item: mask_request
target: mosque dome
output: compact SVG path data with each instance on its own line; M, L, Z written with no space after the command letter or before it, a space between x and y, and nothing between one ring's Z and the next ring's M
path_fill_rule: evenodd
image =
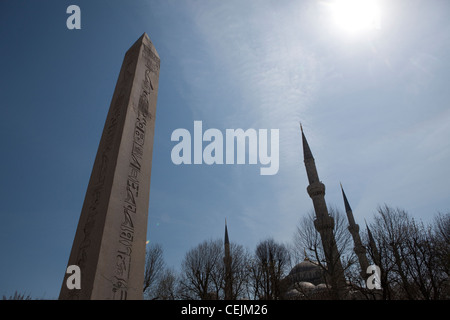
M316 287L315 285L310 282L302 281L300 282L298 282L298 284L301 288L306 289L315 289Z
M288 276L290 278L291 282L300 284L303 286L308 286L308 284L313 285L311 286L316 286L324 282L323 279L323 273L321 268L317 262L310 261L307 257L305 260L298 264L293 267Z

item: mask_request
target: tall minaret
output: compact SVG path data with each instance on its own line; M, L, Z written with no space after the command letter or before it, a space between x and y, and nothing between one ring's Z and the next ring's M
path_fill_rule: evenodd
M380 277L379 279L381 283L381 288L388 288L389 284L387 280L387 276L385 271L381 262L381 255L377 247L371 231L366 221L366 225L369 241L369 248L374 264L379 267L380 271ZM378 291L378 296L379 297L375 296L376 298L385 300L389 290L388 290L383 289L381 293L379 292Z
M372 255L374 262L377 265L381 268L381 256L377 248L375 241L367 223L366 222L366 226L368 234L369 241L369 245Z
M325 185L321 183L316 169L315 162L302 128L301 123L300 125L302 136L304 160L305 165L309 182L309 186L307 187L307 191L313 202L316 218L314 221L314 225L321 237L323 248L325 255L329 277L331 284L333 294L335 299L339 299L344 297L344 289L346 284L345 280L344 273L333 232L334 226L334 219L329 215L324 197L325 193Z
M232 290L232 271L231 273L232 260L230 250L230 245L228 235L226 219L225 221L225 230L224 249L225 253L224 257L225 275L225 286L224 290L225 292L224 299L227 300L231 300L233 299Z
M343 197L346 212L349 223L348 229L352 236L355 245L354 250L358 258L360 264L361 270L360 274L363 279L367 279L368 275L366 272L369 265L366 254L366 250L362 243L359 233L359 225L355 223L354 217L341 183L341 189Z

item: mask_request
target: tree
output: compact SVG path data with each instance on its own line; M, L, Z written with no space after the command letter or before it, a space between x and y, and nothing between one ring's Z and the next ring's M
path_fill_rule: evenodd
M222 242L219 240L213 241L212 240L203 242L196 247L187 252L182 263L181 269L180 290L181 297L184 299L199 299L203 300L218 299L224 275L223 266Z
M225 254L223 240L210 240L203 242L196 247L187 252L182 263L179 285L180 297L184 299L223 299L225 287L225 269L224 260ZM230 242L231 263L232 299L237 299L244 298L246 295L248 276L248 266L250 258L250 254L245 250L243 246Z
M330 280L331 276L330 272L334 269L327 265L324 249L322 243L321 237L314 225L315 213L312 209L308 214L301 219L294 236L293 255L298 263L305 258L314 261L323 270L325 283L329 288L331 287ZM359 268L359 264L357 264L357 258L353 250L353 241L350 233L348 230L348 222L346 216L339 211L335 206L328 206L329 215L334 219L333 235L335 239L339 257L347 279L351 279L352 281L361 282ZM344 288L332 288L338 290Z
M448 216L437 216L434 225L426 225L411 218L405 210L384 205L378 208L375 221L371 226L380 254L381 281L384 299L440 299L448 294L448 274L449 249L448 234L450 222Z
M436 249L436 257L439 261L440 271L448 276L449 278L450 274L450 213L445 214L439 214L435 217L433 225L433 238L435 243Z
M174 270L169 268L165 268L158 280L156 287L155 295L158 300L174 300L178 298L178 278L177 274Z
M282 279L286 276L287 267L290 262L289 250L282 244L277 243L271 238L260 242L256 248L254 258L249 265L248 272L250 279L250 289L254 298L269 300L281 299L284 291L282 287Z
M450 299L450 213L444 214L439 213L435 218L432 228L433 232L433 238L435 246L434 254L436 259L437 259L438 269L437 271L441 277L446 279L442 281L441 287L442 291L440 298L445 299Z
M232 299L234 300L243 298L247 297L247 286L249 275L249 271L248 266L251 260L251 256L249 252L241 245L231 242L230 247L231 256L232 260L231 267L232 291Z
M153 244L147 249L146 256L146 262L145 269L144 282L143 289L144 295L151 299L156 299L157 297L155 294L157 282L164 272L165 264L163 257L163 250L160 244Z
M12 295L8 297L4 295L3 294L2 300L33 300L33 299L30 294L20 293L16 290L13 295Z

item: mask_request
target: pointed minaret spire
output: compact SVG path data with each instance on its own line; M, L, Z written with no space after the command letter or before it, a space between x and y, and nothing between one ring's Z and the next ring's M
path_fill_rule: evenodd
M300 124L301 131L302 135L303 151L304 156L304 160L309 159L314 159L308 143L303 131L303 129L301 123Z
M342 193L344 201L345 208L345 212L346 211L350 226L356 225L352 212L352 210L350 206L344 191L342 185L342 183L340 183Z
M228 244L229 246L229 240L227 228L227 222L225 217L225 238L224 242L226 246Z
M225 220L225 230L224 249L225 253L224 257L225 273L225 278L224 299L227 300L232 300L233 298L232 287L232 259L230 250L230 246L228 234L226 218Z
M340 183L341 190L343 195L345 207L346 212L347 211L351 211L350 205L349 204L347 198L343 189L342 183Z
M369 265L366 254L366 250L362 243L359 233L359 225L356 224L354 218L352 211L342 186L340 183L345 206L346 213L349 223L348 229L352 236L355 245L354 250L358 258L360 265L361 269L360 273L363 279L367 279L368 275L366 272Z
M308 179L310 185L316 182L320 182L319 178L315 164L314 158L304 133L301 123L300 124L302 139L303 149L304 161L306 168Z
M370 229L365 220L365 222L368 234L369 241L369 245L374 263L380 267L381 267L381 257L376 245L376 243L374 239Z
M319 232L321 239L326 261L327 271L330 277L330 282L333 294L335 299L342 299L345 295L346 280L345 282L344 272L337 247L333 231L334 227L334 219L329 215L325 200L325 186L319 179L314 159L301 125L300 126L302 137L304 161L309 183L307 191L312 200L316 218L314 222L315 229Z
M309 259L306 253L306 249L304 247L304 261L309 261Z

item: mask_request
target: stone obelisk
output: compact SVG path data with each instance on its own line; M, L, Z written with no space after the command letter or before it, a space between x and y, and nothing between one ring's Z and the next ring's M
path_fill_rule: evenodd
M145 262L145 248L149 202L150 183L160 59L156 50L145 32L127 52L124 59L111 103L90 178L68 263L79 267L81 279L81 289L68 289L67 280L72 274L67 273L64 278L59 299L142 299Z

